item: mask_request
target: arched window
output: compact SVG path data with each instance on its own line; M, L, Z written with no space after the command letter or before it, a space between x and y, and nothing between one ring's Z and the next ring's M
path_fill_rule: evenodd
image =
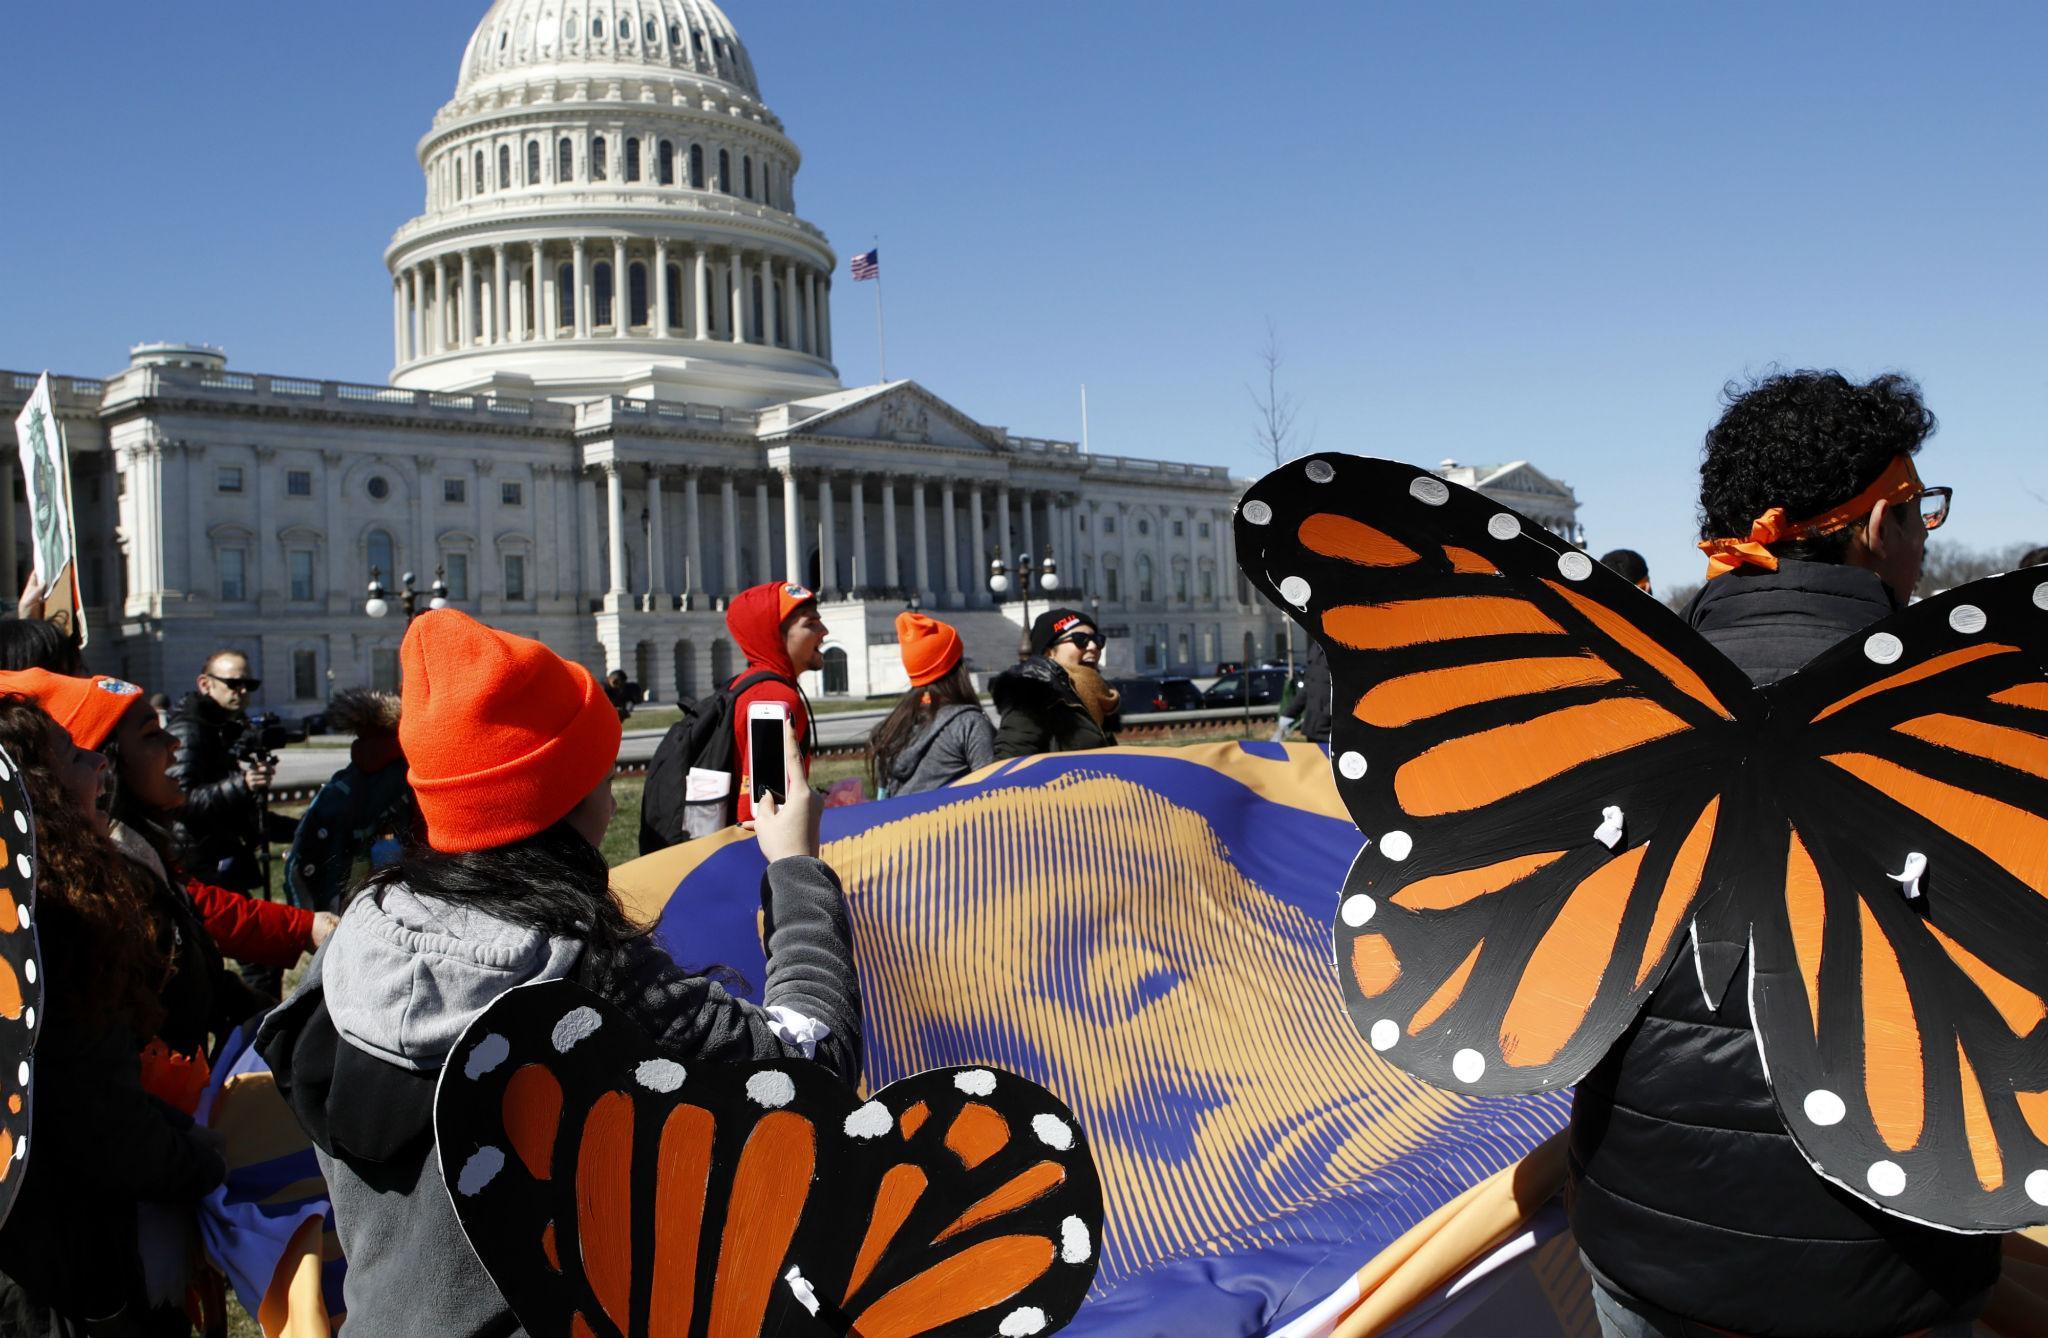
M600 17L593 15L591 22L591 37L598 38L602 36L604 32L602 20Z
M702 190L705 184L705 165L703 147L697 144L691 144L689 151L689 184L692 188Z
M380 572L380 579L391 588L397 588L401 574L396 571L394 545L390 534L382 529L374 529L367 535L367 549L368 565Z
M464 191L463 184L463 164L458 155L454 162L455 198L459 201L463 196Z
M675 184L675 157L674 146L670 141L662 140L659 145L658 156L658 183L663 186L671 186Z
M526 185L533 186L541 183L541 150L537 139L529 142L526 154Z
M590 180L597 182L607 180L608 158L608 142L603 135L593 137L590 148Z
M642 164L641 143L637 138L628 138L625 142L625 181L631 183L640 181Z
M618 35L619 39L622 43L629 39L631 34L631 29L629 20L621 18L618 24Z
M717 189L724 193L730 194L731 167L729 150L720 149L718 155Z
M628 324L632 326L648 326L652 324L649 312L649 292L647 267L637 262L629 265Z
M752 199L754 195L754 175L752 159L750 155L744 155L742 161L742 172L743 194L745 198Z
M1113 604L1121 602L1122 596L1120 581L1120 570L1112 563L1106 563L1104 574L1104 597Z
M1141 554L1137 560L1138 601L1148 605L1154 601L1153 567L1149 556Z
M510 146L500 146L498 153L498 189L506 189L513 186Z
M681 46L681 32L679 23L670 22L668 30L669 47L674 48Z
M761 342L766 342L764 332L766 328L764 323L763 292L760 277L756 274L750 278L751 308L752 321L751 329L755 338Z
M573 165L573 142L569 137L563 137L558 141L556 168L556 181L563 183L572 181L574 176Z
M574 283L574 266L568 262L558 265L556 280L557 306L557 327L564 329L571 329L575 326L576 314Z
M608 262L600 262L594 266L592 278L593 296L593 325L600 327L612 324L614 297L612 265Z
M474 155L474 169L472 179L475 190L478 194L482 194L486 188L485 158L482 150L478 149Z
M761 168L762 184L762 201L772 206L776 203L772 165L764 160Z
M644 29L645 42L651 46L658 41L658 32L656 22L651 16L645 20Z
M680 265L672 264L667 267L665 280L667 289L667 299L669 328L678 329L683 327L683 272Z
M844 695L850 692L848 654L842 647L830 647L823 652L823 690L826 695Z

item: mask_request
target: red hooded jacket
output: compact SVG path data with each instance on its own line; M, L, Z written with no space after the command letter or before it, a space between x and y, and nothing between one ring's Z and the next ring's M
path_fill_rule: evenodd
M746 659L745 669L731 681L765 670L794 680L797 675L784 646L781 604L782 582L748 588L730 601L726 615L727 628ZM810 720L807 706L800 691L781 682L764 681L747 689L736 699L734 713L735 744L742 774L738 779L737 821L747 821L752 814L747 758L747 718L749 707L757 701L781 702L787 707L800 750L807 760L810 753Z

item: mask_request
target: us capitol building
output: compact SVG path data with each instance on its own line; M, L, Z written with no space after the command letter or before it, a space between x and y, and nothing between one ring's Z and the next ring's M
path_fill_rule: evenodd
M1014 569L1007 596L989 591L991 557L1052 559L1056 590L1033 579L1033 613L1051 599L1098 610L1113 673L1199 670L1276 651L1282 624L1236 574L1228 523L1241 486L1225 468L1092 454L980 422L911 380L845 388L832 359L835 250L796 210L800 151L762 98L754 66L731 23L709 0L496 0L468 43L454 93L419 146L426 203L387 246L395 365L388 387L242 372L205 345L142 344L112 378L52 377L72 460L83 591L95 667L176 693L217 646L244 649L264 682L260 705L292 715L318 710L338 687L397 684L400 573L413 572L422 607L439 570L448 603L594 667L623 669L664 702L702 695L741 666L723 625L723 601L746 585L793 576L820 591L831 638L812 692L861 696L903 689L892 620L911 598L960 626L976 669L992 672L1015 659L1021 621ZM28 569L26 512L0 506L0 576L18 589ZM1563 533L1574 525L1570 491L1519 465L1514 487L1543 491ZM0 432L8 433L35 376L0 371ZM386 617L365 612L372 569L390 591ZM10 448L0 487L21 495ZM1544 497L1503 498L1542 512Z

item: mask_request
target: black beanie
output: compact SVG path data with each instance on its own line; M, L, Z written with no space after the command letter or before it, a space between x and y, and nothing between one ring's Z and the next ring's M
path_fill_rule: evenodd
M1031 654L1044 655L1055 641L1084 625L1094 631L1095 624L1085 613L1069 608L1052 608L1033 621L1029 639Z

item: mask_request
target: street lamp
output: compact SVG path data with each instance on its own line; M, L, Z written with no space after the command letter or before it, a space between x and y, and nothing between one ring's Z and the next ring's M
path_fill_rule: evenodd
M386 597L388 592L381 582L381 570L373 565L364 608L365 614L373 618L382 618L390 613L390 605ZM415 575L409 571L402 574L399 604L408 624L418 613L419 592L415 588ZM431 609L447 608L449 591L446 584L444 567L436 566L434 583L430 589L427 607Z
M381 570L373 565L371 572L371 578L367 587L367 596L364 611L371 618L382 618L389 614L389 605L385 597L387 592L381 581Z

